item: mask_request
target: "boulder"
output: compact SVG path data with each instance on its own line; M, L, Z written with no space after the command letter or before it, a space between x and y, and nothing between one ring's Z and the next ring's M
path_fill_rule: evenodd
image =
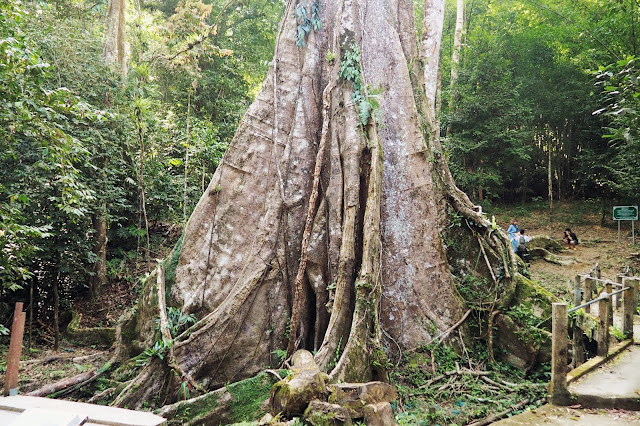
M364 418L364 413L363 409L365 405L375 404L385 402L392 402L398 397L395 388L391 385L386 383L375 381L377 382L359 383L353 383L333 384L328 387L331 393L329 397L329 402L338 404L348 409L351 418Z
M282 413L287 417L295 415L300 415L304 413L310 401L317 399L323 399L326 394L326 383L328 379L328 375L321 371L313 359L313 355L309 352L305 350L298 350L292 357L292 374L274 385L271 392L270 404L272 413Z
M365 422L367 426L395 426L392 408L389 402L382 402L378 403L365 405L363 409Z
M348 410L340 405L317 400L315 400L310 402L308 407L304 415L304 419L310 424L314 426L334 426L351 425L352 423Z

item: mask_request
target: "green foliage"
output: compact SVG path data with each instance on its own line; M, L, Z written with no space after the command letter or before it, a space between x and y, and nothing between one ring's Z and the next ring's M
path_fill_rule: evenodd
M296 6L296 11L295 13L297 22L296 43L298 47L306 47L306 37L312 30L317 31L322 27L322 23L319 17L320 11L320 4L316 1L311 3L311 10L310 17L307 10L308 6L301 3Z
M173 307L169 307L167 312L168 326L172 336L176 337L193 324L197 321L195 315L191 314L182 313L179 309Z
M525 343L531 343L539 345L546 340L546 336L540 327L540 325L547 320L542 320L534 315L532 311L531 305L517 305L510 308L505 314L510 317L518 324L523 325L518 334L518 338Z
M278 349L271 352L273 354L276 356L277 360L276 364L281 364L286 358L287 352L286 350L282 350Z
M374 89L369 87L365 87L362 80L361 51L356 42L353 42L347 46L343 46L343 58L340 66L339 77L352 83L353 91L352 99L358 110L359 126L363 127L366 126L375 111L379 111L382 89Z
M163 360L166 353L173 343L173 341L167 341L161 340L154 343L153 347L145 349L141 354L136 357L136 366L144 366L148 364L153 357L156 357Z
M640 181L637 171L640 164L640 133L639 129L640 121L640 83L637 78L640 71L640 61L635 56L631 56L608 65L599 67L593 74L601 91L602 107L593 113L604 117L608 120L607 133L603 136L608 139L607 160L600 166L602 171L598 183L612 193L631 200L636 196Z
M493 3L480 0L467 10L467 33L463 50L459 78L455 87L449 87L450 47L448 33L443 38L443 105L441 121L448 132L444 144L451 169L458 185L475 200L528 201L535 197L547 197L547 169L550 159L553 176L554 197L616 196L629 168L622 167L622 175L617 176L618 165L609 164L610 153L616 149L603 144L603 128L612 117L591 115L598 107L588 69L598 68L595 64L611 64L610 55L625 56L618 53L637 45L638 37L632 30L639 10L611 3L597 5L589 1L566 2L544 2L537 6L523 1ZM455 11L454 6L446 17L445 29L454 27ZM634 180L631 176L629 188L637 187ZM629 38L616 38L623 33ZM597 12L600 6L606 13Z

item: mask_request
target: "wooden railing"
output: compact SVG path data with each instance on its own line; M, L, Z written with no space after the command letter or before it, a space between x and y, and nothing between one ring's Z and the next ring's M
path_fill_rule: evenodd
M599 275L593 274L578 274L575 279L574 308L569 309L565 303L553 303L552 308L552 369L550 389L551 402L557 405L566 405L570 400L567 385L567 376L570 366L568 362L569 356L569 314L583 308L585 313L590 313L592 304L598 303L597 333L596 337L598 357L606 357L609 351L610 327L613 323L613 307L622 306L622 333L629 338L633 338L633 317L636 311L638 304L637 300L639 277L618 276L616 281L601 279ZM585 316L577 316L573 331L573 349L571 366L575 368L584 362L584 345L581 319ZM595 299L591 298L599 283L603 284L602 292ZM620 288L613 292L613 286ZM616 300L615 306L612 301L615 296Z

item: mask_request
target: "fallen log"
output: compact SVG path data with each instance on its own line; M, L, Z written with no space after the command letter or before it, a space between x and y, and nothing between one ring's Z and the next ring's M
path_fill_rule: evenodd
M25 395L29 396L42 397L50 395L77 384L85 381L92 377L97 373L93 370L87 372L81 373L77 375L63 379L59 381L45 386L39 389L30 392Z

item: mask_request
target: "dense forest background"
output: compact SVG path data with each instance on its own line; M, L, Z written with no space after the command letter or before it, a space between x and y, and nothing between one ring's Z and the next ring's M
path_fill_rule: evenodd
M119 62L108 60L109 1L61 0L46 2L6 0L0 3L0 323L0 333L4 333L14 300L28 300L33 319L56 324L59 311L85 300L95 300L114 282L133 287L172 246L210 179L243 114L257 92L271 60L279 21L285 6L281 0L144 1L128 2L121 18L125 43ZM448 160L459 186L487 210L495 203L520 203L545 200L552 209L554 200L589 199L607 213L612 204L634 201L640 187L638 125L640 100L638 51L640 9L636 0L498 0L470 0L466 5L459 63L453 60L457 2L447 1L442 57L440 121ZM422 21L422 2L415 0L416 21Z

